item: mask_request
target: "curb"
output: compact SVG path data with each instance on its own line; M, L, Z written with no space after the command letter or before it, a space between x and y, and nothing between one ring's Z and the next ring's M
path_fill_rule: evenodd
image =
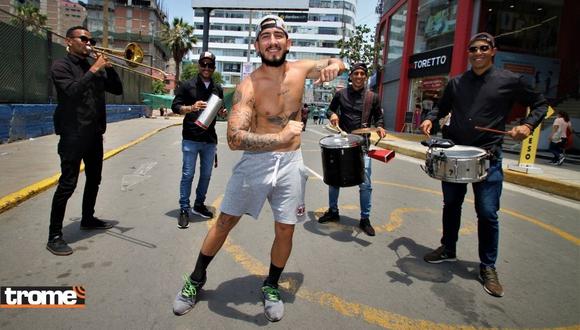
M26 187L15 192L7 195L0 198L0 214L16 206L30 198L50 188L58 183L61 173L58 173ZM105 153L103 157L103 161L108 159L125 150L145 140L155 134L170 127L183 125L180 123L176 123L152 131L147 133L133 141ZM82 163L80 171L84 171L84 165Z
M504 168L504 181L545 192L577 201L580 201L580 185L571 184L557 180L544 178L530 174L521 173ZM377 145L383 148L391 150L404 155L420 159L425 161L425 152L402 147L390 143L385 141L382 141ZM375 142L377 137L373 136Z

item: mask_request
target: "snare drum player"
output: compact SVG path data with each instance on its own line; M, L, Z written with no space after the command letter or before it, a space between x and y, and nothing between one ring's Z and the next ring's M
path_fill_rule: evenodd
M381 139L387 134L384 129L383 114L378 96L374 93L366 88L366 83L368 79L368 71L365 63L356 63L351 66L349 77L351 81L351 85L337 92L330 103L328 113L330 121L333 126L339 126L343 131L350 133L354 130L361 128L369 127L372 122L377 128L377 133ZM371 201L371 194L372 190L371 181L371 162L370 158L367 154L370 134L365 136L366 145L363 146L364 156L364 162L365 174L363 183L359 184L360 218L359 226L368 236L375 236L375 231L370 223ZM329 186L329 208L318 220L319 223L325 223L333 221L339 221L338 199L340 190L340 187Z
M529 136L545 117L547 110L547 104L545 98L527 83L522 76L493 66L493 58L497 51L494 37L485 32L474 35L470 40L467 52L471 69L449 81L438 104L428 115L420 127L423 133L429 135L434 122L452 112L450 123L446 134L455 144L478 147L487 150L490 155L490 165L486 180L472 184L475 198L475 208L478 220L478 231L480 267L480 276L485 292L496 297L502 297L504 292L496 271L496 263L498 252L499 226L498 215L503 178L501 147L504 135L476 130L475 125L504 131L507 118L515 102L530 108L530 112L522 122L507 132L512 139L522 140ZM443 201L443 212L442 216L443 230L440 247L424 256L425 262L436 263L456 260L456 244L460 227L462 205L467 189L467 183L452 183L442 181Z
M173 304L173 312L177 315L183 315L194 307L199 291L206 281L206 269L225 241L230 231L245 213L257 219L264 203L268 198L274 217L275 236L271 251L271 262L268 276L261 287L261 292L264 302L264 313L267 319L273 322L278 321L283 317L284 307L278 288L278 281L290 255L295 224L304 218L304 192L307 179L300 148L302 127L301 116L305 79L314 79L319 83L332 80L346 68L340 59L286 61L286 55L291 44L285 22L279 16L267 15L257 24L255 45L263 64L237 86L234 96L233 107L228 120L227 139L231 149L244 151L240 161L234 168L221 205L221 213L204 240L193 272L186 278L183 288L179 291Z

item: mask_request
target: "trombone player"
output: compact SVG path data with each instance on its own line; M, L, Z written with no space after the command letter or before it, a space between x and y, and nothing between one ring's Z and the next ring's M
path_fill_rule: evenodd
M60 135L58 150L61 162L61 175L52 202L47 249L55 255L69 255L73 252L64 239L62 229L67 201L73 193L77 184L81 161L84 161L86 179L82 204L81 230L100 230L112 228L112 224L98 219L93 214L101 178L103 155L103 137L106 127L105 91L120 96L123 92L122 83L111 62L100 52L95 52L96 58L91 65L87 59L93 52L93 47L96 43L87 29L81 26L75 26L68 29L66 34L67 54L64 58L54 61L51 70L51 78L56 88L58 104L54 113L55 134Z

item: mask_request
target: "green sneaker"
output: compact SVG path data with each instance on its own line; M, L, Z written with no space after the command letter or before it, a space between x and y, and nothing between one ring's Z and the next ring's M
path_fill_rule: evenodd
M275 288L265 283L261 290L264 302L264 313L267 319L272 322L276 322L282 319L284 312L284 306L282 301L280 298L280 293L278 288Z
M185 314L193 308L197 301L197 296L200 289L202 288L206 281L206 277L200 282L192 281L188 275L184 275L184 284L182 289L178 292L176 297L173 303L173 310L174 314L180 316Z

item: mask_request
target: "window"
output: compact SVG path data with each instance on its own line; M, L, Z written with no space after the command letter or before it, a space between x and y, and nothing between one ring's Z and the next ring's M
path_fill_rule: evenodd
M234 72L239 73L241 68L240 65L240 63L224 62L223 65L223 71L226 72Z
M415 38L415 42L414 53L419 53L453 44L456 21L457 4L457 0L420 0L419 5L417 23L417 30Z
M319 27L318 30L319 30L318 33L321 34L332 35L336 35L340 32L338 32L338 28L328 27Z
M407 3L399 8L390 18L389 23L388 39L387 52L387 62L393 60L400 58L402 56L404 39L405 32L405 28L407 13Z
M505 51L531 54L540 56L551 57L557 57L558 51L558 47L560 23L563 7L563 1L538 2L531 0L523 0L511 5L507 5L499 1L483 1L487 9L482 14L482 23L479 31L486 31L496 36L501 35L503 36L496 41L500 50ZM521 31L517 33L512 33L515 31Z

